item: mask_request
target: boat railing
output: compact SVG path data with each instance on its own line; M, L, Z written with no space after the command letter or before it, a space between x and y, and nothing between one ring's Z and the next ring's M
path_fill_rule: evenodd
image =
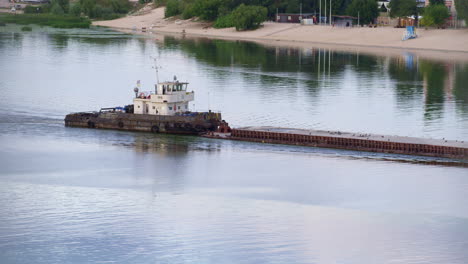
M152 91L140 91L137 96L137 98L144 99L150 99L150 98L152 94L156 94Z
M80 112L72 112L68 115L79 114L96 114L100 112L96 111L82 111Z
M118 112L125 112L125 108L123 107L118 106L116 107L111 107L105 108L101 108L99 112L101 113Z

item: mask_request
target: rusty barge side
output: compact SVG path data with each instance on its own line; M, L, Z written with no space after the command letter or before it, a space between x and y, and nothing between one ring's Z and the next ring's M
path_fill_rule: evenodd
M305 146L331 148L373 152L389 153L411 155L438 157L468 160L468 142L430 139L408 137L388 136L369 134L357 134L314 130L292 129L268 127L248 127L246 128L232 129L230 135L223 138L237 140L279 144L298 145ZM212 137L219 137L214 134Z

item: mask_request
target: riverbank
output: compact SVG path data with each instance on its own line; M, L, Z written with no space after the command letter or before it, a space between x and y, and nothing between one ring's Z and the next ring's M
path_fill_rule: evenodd
M274 42L281 45L302 46L311 46L309 44L330 45L344 49L355 49L355 47L363 47L374 49L390 48L395 49L410 49L416 51L430 51L463 53L453 57L457 58L461 57L468 59L468 29L447 29L443 30L431 29L427 30L423 29L417 29L418 38L406 41L401 41L405 29L391 28L374 28L362 27L348 28L312 25L308 26L296 24L265 22L262 28L252 31L238 32L234 28L218 29L213 28L208 23L191 20L164 19L164 8L157 8L134 15L127 16L119 19L106 21L95 21L92 25L110 27L123 30L132 30L141 31L144 27L146 32L159 33L170 33L191 36L243 40L249 40L263 42L270 44Z
M28 25L35 24L43 26L49 26L57 28L87 28L91 25L91 21L87 18L81 17L76 17L64 15L42 14L14 14L0 13L0 23L10 23L22 25Z

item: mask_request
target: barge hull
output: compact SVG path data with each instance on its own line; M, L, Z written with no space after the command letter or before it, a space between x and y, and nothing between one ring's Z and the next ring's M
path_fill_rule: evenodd
M217 113L194 113L190 115L178 115L174 116L125 113L121 112L83 112L70 114L65 117L65 125L71 127L93 128L148 132L158 133L187 134L196 135L216 130L221 120L221 114Z
M397 137L367 134L365 135L359 135L347 133L311 130L291 129L255 127L249 128L232 129L230 136L223 138L235 140L249 141L266 143L296 145L340 149L373 152L426 156L468 160L468 144L462 141L453 141L415 138L409 137ZM211 137L217 137L216 135Z

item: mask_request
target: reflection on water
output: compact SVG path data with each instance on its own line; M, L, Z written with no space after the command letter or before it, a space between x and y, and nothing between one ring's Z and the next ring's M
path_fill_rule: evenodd
M181 49L200 61L219 67L241 68L264 73L259 76L261 84L269 91L299 82L312 92L324 87L323 81L332 82L343 76L351 67L363 80L357 84L365 86L371 77L381 78L382 83L370 88L378 90L388 82L395 83L394 87L398 105L405 108L409 104L419 104L422 99L425 105L424 118L433 119L441 118L443 111L443 104L447 101L452 100L458 108L463 110L466 106L466 98L468 90L460 78L468 75L466 64L457 64L453 62L440 63L416 57L410 52L402 52L401 57L385 57L339 52L327 49L313 48L303 49L279 47L266 48L258 44L247 42L235 42L203 39L199 40L177 40L166 36L164 43L164 49ZM229 78L229 73L219 76ZM439 117L430 115L434 112ZM458 93L454 91L458 88Z
M353 109L348 119L360 125L345 124L356 130L366 129L396 134L415 134L428 137L453 137L466 140L466 98L468 91L462 80L456 81L468 74L466 64L447 61L442 63L414 56L411 52L404 52L398 57L383 57L354 53L346 53L317 48L302 49L279 47L264 47L254 43L199 39L195 40L187 39L181 40L165 37L163 48L169 50L181 49L197 61L207 63L210 71L216 71L216 77L220 82L229 83L228 87L235 85L233 75L242 79L245 85L242 89L251 96L258 96L277 101L277 108L283 110L286 106L294 117L287 116L290 126L308 126L351 130L340 125L348 122L339 116L347 109ZM262 111L260 106L251 112L263 111L262 116L248 124L273 122L278 123L287 123L277 120L270 120L282 115L266 105L261 105L268 110ZM314 117L313 122L308 122L309 118L303 117L293 123L294 119L300 115L305 112ZM227 88L221 85L219 93L230 94ZM452 133L461 122L464 129ZM377 121L378 127L373 127L373 121ZM384 115L391 110L392 115ZM357 92L360 98L354 98ZM235 119L236 123L244 121ZM281 98L284 104L279 105ZM308 97L301 101L302 96ZM375 119L386 120L380 122Z
M335 51L314 47L302 49L262 46L254 43L217 40L138 37L103 29L67 30L34 27L33 32L21 32L19 27L0 27L0 146L0 258L2 263L94 263L107 262L130 263L413 263L465 263L468 258L468 218L466 165L451 160L243 142L234 142L192 137L63 127L63 117L68 112L98 109L102 107L128 104L132 98L135 81L141 79L144 88L151 89L154 78L149 55L158 56L161 66L161 79L171 79L175 73L181 80L189 80L196 93L195 109L221 109L223 117L235 126L266 125L289 127L307 127L392 134L460 139L468 139L468 64L448 61L438 62L418 57L409 52L402 52L401 56L379 56Z
M2 68L8 78L2 82L4 89L13 89L19 81L21 87L36 86L47 89L48 93L25 96L18 90L9 91L2 101L18 106L22 103L14 98L22 98L27 103L40 104L45 112L58 112L63 115L70 111L91 110L106 106L130 104L130 91L137 79L142 79L145 89L150 89L154 79L151 69L150 55L157 55L162 66L162 78L171 79L174 73L184 80L188 80L197 93L194 108L202 110L209 108L220 111L233 126L264 125L380 133L466 140L468 136L467 100L468 92L463 78L468 74L467 63L446 61L442 63L418 57L406 50L399 56L380 56L335 51L321 48L307 48L267 47L251 42L199 39L177 39L173 37L158 37L161 41L146 37L138 37L106 30L86 30L58 31L45 30L45 34L38 29L36 33L2 33L1 44L9 62L3 61ZM26 63L33 72L28 80L24 79L17 69ZM44 103L52 94L64 102L54 106ZM64 76L54 80L46 79L50 74ZM42 63L53 64L43 68ZM29 107L21 106L26 111L30 111Z

